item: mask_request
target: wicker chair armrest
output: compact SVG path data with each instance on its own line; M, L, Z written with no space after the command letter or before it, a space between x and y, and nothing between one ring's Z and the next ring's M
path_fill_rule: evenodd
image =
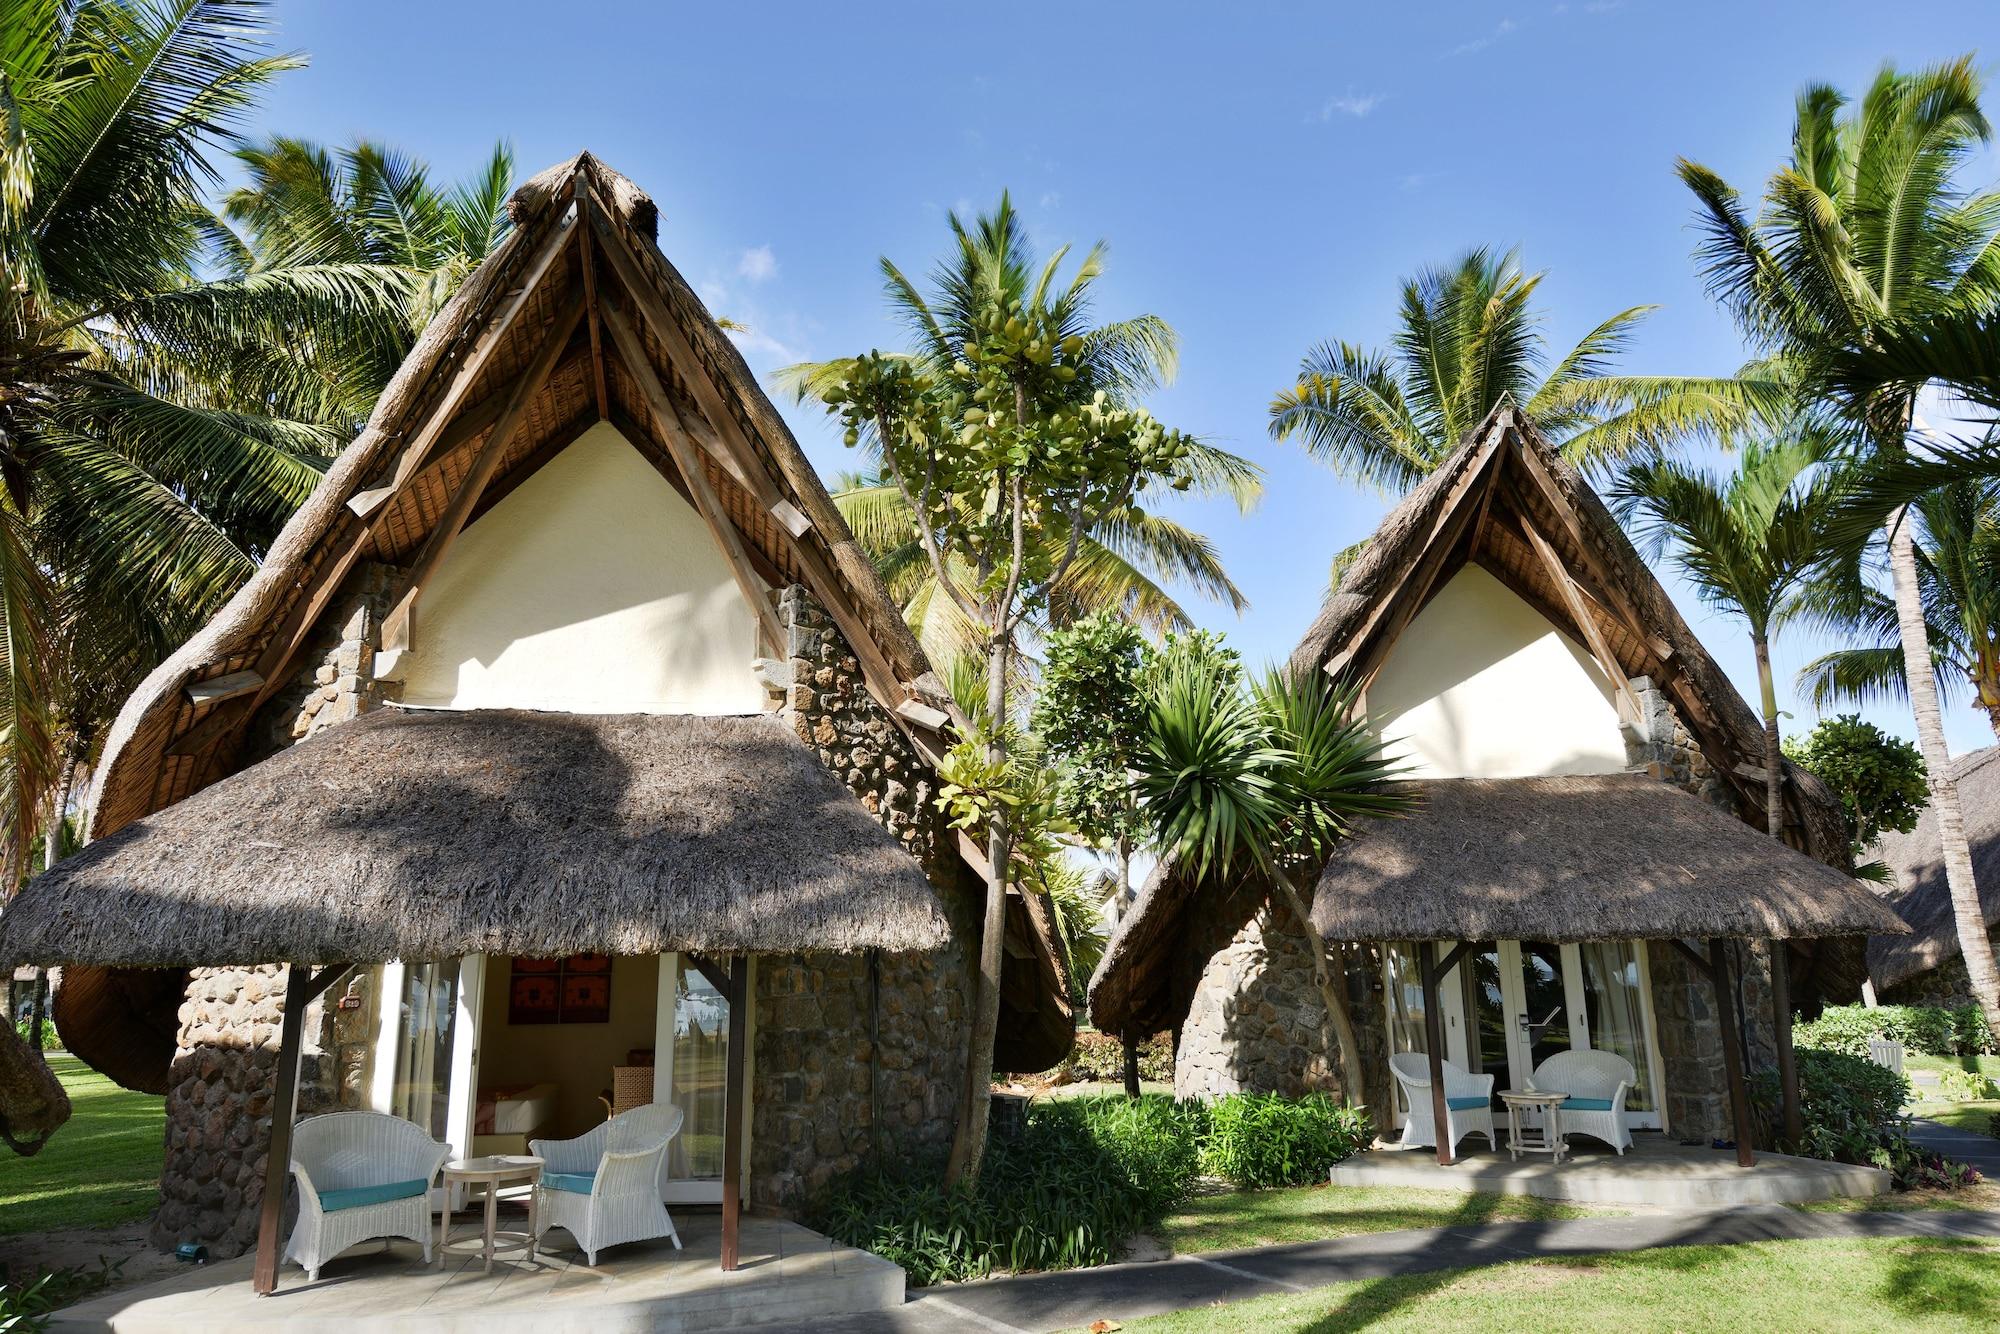
M632 1151L608 1153L603 1156L592 1184L592 1198L634 1194L654 1189L659 1179L660 1171L669 1143L663 1139L649 1147Z
M307 1169L300 1161L293 1159L290 1163L291 1172L298 1185L302 1209L308 1207L315 1212L324 1212L318 1191L313 1184Z

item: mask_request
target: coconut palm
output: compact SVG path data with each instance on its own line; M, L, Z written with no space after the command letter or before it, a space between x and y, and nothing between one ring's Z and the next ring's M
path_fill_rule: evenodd
M239 120L265 82L300 61L265 50L263 8L247 0L0 0L0 332L0 827L0 859L10 884L61 769L52 682L69 671L55 657L84 617L105 661L151 663L186 635L242 582L347 434L345 425L297 406L315 398L299 371L298 349L373 337L398 319L410 287L403 273L370 265L308 262L210 278L205 246L214 231L201 199L217 180L208 153L231 143Z
M1403 284L1398 331L1387 351L1334 340L1312 349L1303 360L1295 383L1276 395L1269 409L1269 432L1278 441L1297 438L1309 453L1351 480L1396 496L1426 478L1499 403L1510 399L1578 465L1597 466L1701 432L1735 431L1771 396L1772 387L1746 379L1614 375L1611 368L1652 306L1631 307L1601 322L1550 368L1535 295L1544 275L1523 273L1516 254L1478 248L1448 267L1427 269Z
M1884 67L1856 107L1830 85L1810 85L1798 96L1790 159L1766 184L1761 211L1753 217L1736 191L1708 168L1683 160L1679 174L1696 197L1703 238L1697 253L1710 289L1759 348L1815 376L1840 377L1853 353L1878 347L1885 337L1947 313L1990 309L2000 291L2000 192L1970 192L1959 183L1963 167L1992 134L1980 104L1981 81L1969 57L1911 74ZM1990 1024L2000 1031L2000 978L1982 917L1942 728L1912 525L1899 507L1882 516L1904 674L1939 819L1943 859L1971 987ZM1885 381L1855 412L1875 462L1905 458L1920 382Z
M1938 692L1948 701L1970 695L2000 738L2000 497L1992 481L1963 478L1919 495L1911 505L1918 587ZM1867 580L1860 560L1841 562L1818 583L1806 610L1818 622L1859 642L1820 656L1801 669L1797 682L1818 709L1840 703L1909 698L1895 599Z
M1829 438L1808 429L1772 442L1747 442L1736 454L1734 470L1721 477L1704 468L1660 456L1628 466L1611 496L1615 507L1656 561L1668 551L1703 601L1740 616L1747 624L1757 668L1764 735L1766 826L1774 837L1782 834L1782 746L1769 643L1775 630L1793 616L1825 551L1824 523L1836 502L1841 475L1820 465L1830 451Z
M1363 1071L1346 990L1344 949L1320 936L1309 915L1315 883L1335 843L1348 836L1361 816L1393 814L1407 808L1407 799L1381 787L1397 771L1364 721L1353 716L1354 692L1314 671L1295 677L1274 669L1246 684L1232 654L1217 654L1211 641L1176 638L1157 669L1136 769L1139 786L1163 856L1174 859L1199 885L1215 884L1245 869L1261 874L1284 902L1307 941L1323 1009L1322 1040L1325 1055L1339 1060L1343 1097L1352 1104L1362 1099Z
M433 181L428 165L396 150L366 140L335 150L302 139L279 137L235 151L246 182L225 196L221 212L224 227L212 235L224 271L239 277L305 265L368 266L407 274L410 292L397 327L386 329L372 347L331 347L330 364L315 368L330 390L326 411L362 421L422 330L505 235L514 164L511 149L502 142L465 181L445 187Z

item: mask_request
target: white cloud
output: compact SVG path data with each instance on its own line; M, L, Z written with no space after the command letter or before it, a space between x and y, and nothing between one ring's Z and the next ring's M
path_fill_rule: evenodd
M1486 35L1460 44L1444 54L1449 57L1474 53L1486 49L1510 34L1517 29L1518 24L1510 18L1501 20L1492 32Z
M1387 99L1387 94L1376 93L1358 94L1351 89L1344 94L1329 98L1321 107L1318 118L1322 122L1330 121L1336 114L1357 118L1365 118Z
M761 245L742 252L736 269L740 276L753 283L760 283L775 277L778 271L778 264L770 245Z
M1059 207L1061 202L1061 192L1051 190L1043 193L1040 197L1038 203L1041 209L1053 209Z
M787 344L756 328L738 325L725 330L729 337L747 357L764 357L776 362L790 363L801 359Z

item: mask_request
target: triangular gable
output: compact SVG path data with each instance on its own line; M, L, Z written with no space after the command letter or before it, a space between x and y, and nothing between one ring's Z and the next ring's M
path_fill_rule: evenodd
M358 562L377 562L398 572L382 634L388 660L422 634L423 589L464 529L599 421L610 421L701 515L775 644L784 642L767 589L803 584L834 620L858 659L870 693L927 754L937 754L947 707L917 643L802 452L734 347L654 242L657 210L633 184L585 154L530 179L510 200L511 233L426 331L379 401L369 423L282 532L262 568L213 621L151 675L128 703L108 739L92 814L92 836L103 836L230 773L251 719L299 666L301 653Z
M1292 670L1321 670L1368 685L1381 670L1398 638L1451 577L1470 563L1479 566L1588 651L1614 689L1621 719L1637 722L1643 707L1627 681L1643 675L1659 687L1715 772L1738 793L1742 810L1760 814L1763 807L1762 728L1753 712L1680 615L1666 591L1594 491L1518 411L1504 404L1387 517L1292 655ZM1820 784L1788 766L1788 817L1795 842L1825 860L1840 863L1847 851L1837 808Z

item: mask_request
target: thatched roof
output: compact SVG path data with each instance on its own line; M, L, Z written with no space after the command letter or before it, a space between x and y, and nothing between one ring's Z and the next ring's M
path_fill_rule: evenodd
M1401 634L1452 576L1470 563L1486 571L1591 654L1606 677L1617 683L1644 675L1657 685L1715 773L1738 793L1743 811L1762 813L1762 730L1756 716L1680 615L1667 592L1590 486L1516 409L1503 404L1429 477L1390 511L1322 608L1289 661L1294 672L1324 671L1364 683L1383 668ZM1160 875L1119 922L1089 991L1093 1022L1109 1032L1176 1026L1186 1011L1194 973L1176 960L1187 946L1187 923L1198 890L1170 871ZM1786 764L1787 840L1830 866L1845 866L1849 850L1838 804L1817 778ZM1235 894L1231 904L1247 918L1255 896Z
M417 711L389 708L327 730L86 848L36 880L0 914L0 958L13 962L176 967L269 961L368 963L494 954L920 951L942 946L950 936L944 912L921 868L777 717L588 716L520 711Z
M1496 780L1453 779L1407 784L1420 803L1407 817L1369 820L1356 836L1338 846L1318 882L1312 910L1314 923L1329 939L1354 941L1534 939L1556 941L1687 938L1808 939L1899 932L1906 929L1875 895L1845 874L1788 847L1693 795L1644 775L1611 774Z
M950 741L922 720L953 712L946 692L799 445L733 344L656 244L658 208L635 184L585 152L524 182L509 201L510 233L426 329L383 393L365 427L278 536L258 571L217 616L140 684L108 733L90 806L90 837L102 839L223 779L255 757L247 743L295 674L343 585L362 562L409 569L453 518L453 501L477 486L465 523L473 522L599 420L608 420L731 543L767 588L803 584L830 615L859 660L867 690L922 755L935 759ZM119 1080L156 1091L173 1048L156 1037L172 1014L134 998L165 987L118 987L80 967L69 971L76 1053L100 1068L157 1068L156 1081ZM1040 897L1010 894L1008 910L1026 943L1010 954L1010 970L1034 976L1010 992L1010 1017L1027 996L1038 1041L1022 1060L1048 1064L1066 1052L1070 1022L1051 919ZM527 396L514 431L496 440L516 390ZM141 1030L156 1035L137 1051Z
M1926 807L1914 829L1906 834L1887 833L1878 840L1875 853L1894 871L1895 883L1886 900L1913 930L1907 935L1870 939L1867 951L1868 973L1878 988L1890 988L1959 956L1961 950L1944 870L1935 809ZM1955 758L1950 767L1956 785L1984 917L1989 930L2000 925L2000 746L1984 748Z

